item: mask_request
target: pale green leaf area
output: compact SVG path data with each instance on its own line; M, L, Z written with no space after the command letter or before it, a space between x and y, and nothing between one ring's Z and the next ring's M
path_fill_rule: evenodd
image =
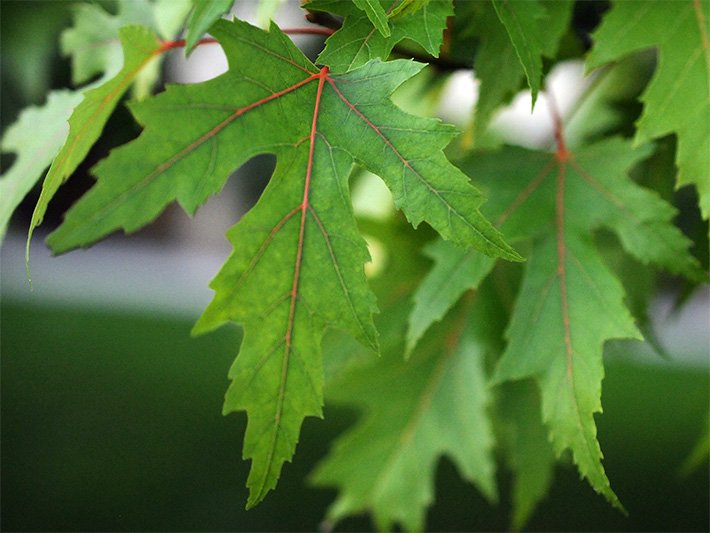
M171 39L183 23L187 14L187 0L163 0L154 3L147 0L120 0L118 4L118 14L112 15L96 4L77 4L74 8L74 26L61 33L60 45L62 54L71 58L73 83L79 85L90 81L97 76L101 76L98 80L85 87L85 91L99 86L116 76L121 70L124 64L124 50L119 34L120 28L130 25L140 25L157 31L160 36L167 39ZM140 99L148 97L160 74L160 63L156 61L145 65L135 74L131 85L133 98Z
M187 22L187 28L185 53L189 55L197 44L213 23L221 18L233 5L233 0L193 0L193 10Z
M677 134L676 164L678 168L677 186L694 184L698 191L701 211L705 219L710 218L710 43L709 39L710 3L699 0L667 1L616 2L605 16L600 27L593 35L595 44L587 59L587 68L592 69L607 63L617 61L631 53L653 47L658 50L658 63L653 77L640 99L644 105L643 113L637 123L636 141L640 143L672 133Z
M402 341L394 343L378 358L371 357L368 364L361 364L342 374L328 386L328 401L358 407L363 413L362 420L336 441L329 455L311 476L316 485L339 487L338 497L328 510L326 519L331 526L347 515L369 512L379 530L391 530L396 523L408 531L423 531L426 510L434 498L434 476L439 459L445 455L453 461L463 478L472 483L492 502L497 499L492 455L493 435L486 409L490 399L483 366L483 351L468 322L468 306L451 314L452 321L436 325L406 363L402 359ZM380 328L385 338L391 330L401 340L409 306L401 302L383 312Z
M73 26L62 32L60 42L62 54L71 58L72 66L72 82L77 85L85 83L100 75L100 79L88 88L95 87L115 76L122 69L124 51L119 35L119 28L130 25L139 25L154 29L162 39L172 39L182 26L191 6L189 0L158 0L154 2L146 0L119 0L117 15L112 15L96 4L77 4L74 8ZM135 76L132 86L132 96L137 99L142 99L149 95L160 74L158 61L143 67Z
M422 336L433 323L441 320L467 290L476 288L482 279L487 276L495 264L495 260L474 250L458 247L446 241L436 240L425 247L422 253L434 261L434 265L418 287L413 296L414 306L410 315L406 338L406 353L409 354Z
M375 29L365 13L360 10L349 0L316 0L307 4L307 9L332 12L345 17L342 27L327 39L325 48L318 57L318 63L329 65L334 72L346 72L377 58L385 60L396 44L406 37L418 43L429 53L438 58L442 42L447 17L453 14L452 0L432 0L417 10L405 13L389 19L390 34L387 38ZM397 2L390 0L380 0L381 7L387 12L396 7Z
M573 3L568 1L527 1L505 2L502 9L497 3L481 2L466 3L460 8L470 12L470 32L481 40L474 61L474 71L480 81L479 96L476 104L474 128L474 137L476 141L482 138L495 111L510 100L519 90L526 76L533 95L533 105L542 82L542 56L551 58L556 55L561 40L567 29L571 17ZM521 14L516 13L519 8L533 13L525 13L524 31L513 24ZM524 45L525 55L520 58L518 49ZM512 33L508 25L521 31ZM508 32L501 31L502 24L508 28ZM522 39L527 33L531 33L527 39ZM536 45L528 47L531 40Z
M34 229L41 224L48 205L55 193L77 168L101 134L104 126L118 102L139 73L160 53L162 44L149 29L137 26L123 27L119 32L124 52L124 66L114 77L97 87L85 91L81 102L73 111L69 121L69 135L52 164L44 181L40 197L33 213L28 236L28 247Z
M391 33L388 23L388 16L381 4L380 0L352 0L356 7L364 12L377 30L381 33L384 38L389 37Z
M268 28L270 22L278 10L287 0L261 0L257 8L256 18L258 27Z
M43 173L62 146L69 132L68 119L74 108L82 99L81 94L67 90L50 92L44 105L24 108L17 121L6 130L0 143L2 152L14 152L17 157L13 164L0 178L0 244L4 237L11 215L26 195L40 179Z
M155 0L153 9L155 22L155 29L160 36L165 39L173 39L183 26L192 8L192 3L188 0Z
M152 3L142 0L135 1L125 0L119 3L119 15L111 16L97 6L91 5L81 5L75 10L74 27L62 33L62 48L64 53L71 55L75 83L85 81L100 73L104 74L101 79L84 90L83 99L75 108L69 120L70 127L69 134L52 164L44 181L41 194L33 214L28 233L27 260L29 275L29 245L34 229L41 224L48 205L61 185L69 179L101 134L104 127L116 106L128 89L133 86L133 96L140 99L149 93L159 74L159 63L156 59L166 50L158 37L147 27L124 25L136 20L152 27L160 26L163 31L174 33L186 15L184 2L180 1L166 7L165 2ZM155 21L158 16L162 22L158 25Z
M98 184L68 212L64 224L47 239L55 253L89 244L119 228L132 232L155 218L174 199L190 214L213 193L218 192L232 171L258 153L276 153L277 170L258 204L228 234L236 249L214 281L215 297L196 326L195 332L209 331L230 320L245 325L245 339L230 375L233 381L226 398L225 411L247 410L249 420L243 455L252 460L249 507L258 503L275 484L283 462L292 457L301 424L305 416L320 416L322 400L321 336L328 325L344 330L375 351L378 345L371 316L375 306L362 269L369 256L353 220L347 181L355 161L382 178L392 191L395 202L415 225L425 220L449 240L513 259L519 258L477 210L483 199L464 174L448 161L442 151L455 131L437 121L400 112L388 99L394 89L422 68L412 61L374 62L343 76L331 76L326 69L318 70L275 25L268 33L241 22L218 21L211 29L225 49L231 68L226 74L202 84L170 87L159 96L131 106L144 131L138 139L115 151L95 168Z
M108 79L116 75L121 69L123 62L123 53L122 44L119 39L119 28L128 25L140 25L154 28L155 22L152 3L147 0L124 0L118 3L118 14L112 15L96 4L78 4L74 7L73 26L62 32L60 42L62 54L71 58L72 72L72 80L75 85L86 83L96 76L101 75Z

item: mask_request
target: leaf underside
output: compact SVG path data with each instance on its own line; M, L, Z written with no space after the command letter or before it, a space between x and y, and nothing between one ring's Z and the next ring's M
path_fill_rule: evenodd
M191 213L212 194L218 192L231 172L256 154L272 153L277 155L277 168L259 203L228 234L236 249L211 285L217 295L195 327L195 332L209 331L230 320L243 324L246 332L239 356L229 374L233 381L225 401L225 412L247 410L249 419L243 454L252 460L249 507L257 503L276 484L282 463L292 457L303 418L321 415L322 379L320 340L324 329L331 326L345 331L376 351L377 337L371 318L376 307L362 271L369 254L352 218L347 181L355 162L383 178L412 225L426 220L444 237L462 246L474 246L488 254L518 260L518 256L477 210L483 199L464 174L448 161L441 151L456 131L435 120L408 115L391 104L389 94L422 67L412 61L371 62L352 72L337 76L310 63L275 25L268 33L236 20L217 22L210 30L223 46L231 67L226 74L202 84L170 87L157 97L132 105L132 111L145 130L138 139L115 151L94 169L99 182L68 212L64 224L47 239L55 253L87 245L119 228L132 232L151 221L173 200Z

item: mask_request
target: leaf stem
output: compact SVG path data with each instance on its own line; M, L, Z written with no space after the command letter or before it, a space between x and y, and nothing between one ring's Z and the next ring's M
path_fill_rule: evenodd
M304 28L281 28L282 32L289 35L318 35L329 36L333 34L336 30L331 28L319 27L308 27Z
M162 45L158 52L159 53L163 53L172 49L184 47L186 44L186 39L180 39L173 41L163 41ZM197 42L197 46L208 44L216 44L219 42L213 38L203 38Z
M556 147L556 159L562 163L570 160L571 154L566 146L563 133L563 122L560 110L558 106L552 90L548 88L545 92L547 99L549 112L550 112L553 124Z

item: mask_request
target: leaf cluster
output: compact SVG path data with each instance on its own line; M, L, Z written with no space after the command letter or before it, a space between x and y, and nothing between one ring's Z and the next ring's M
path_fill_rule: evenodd
M215 297L193 329L199 335L232 321L244 327L244 339L231 371L223 412L247 411L248 423L242 455L251 461L249 508L276 486L283 463L293 458L304 418L322 417L324 400L355 407L362 415L312 474L312 483L339 489L326 520L333 524L353 513L370 512L378 529L421 530L434 495L434 473L443 455L491 502L498 501L497 466L513 472L513 528L523 527L550 486L556 462L571 462L596 492L623 511L603 466L595 416L602 412L603 350L608 340L654 338L645 314L660 270L676 276L689 290L708 279L692 249L707 247L707 228L692 242L674 223L677 213L666 192L674 186L694 186L700 211L687 214L701 226L710 214L710 81L708 4L696 0L613 2L594 32L587 52L571 0L453 2L449 0L311 0L302 6L310 20L327 20L337 27L288 31L329 35L313 63L274 22L264 30L228 16L232 0L123 0L114 15L93 4L79 4L61 40L61 51L71 59L74 88L50 92L44 105L26 109L2 137L2 151L17 152L17 160L0 178L0 239L21 199L44 177L27 243L60 186L73 176L123 99L143 131L136 139L116 149L91 170L98 182L72 208L46 242L55 254L86 247L120 229L129 234L152 222L173 202L192 215L209 197L219 193L231 173L258 154L275 154L277 167L258 203L227 234L235 249L211 284ZM495 114L523 89L529 90L531 106L549 108L549 145L535 149L503 144L496 133ZM217 42L230 63L228 72L201 84L171 85L153 95L165 54ZM463 132L426 115L436 106L451 65L472 67L479 83L478 100ZM584 63L591 80L572 108L561 113L545 80L554 64L572 58ZM368 189L365 172L378 176L390 191L391 206L377 219L352 207L351 180ZM676 138L675 166L659 176L654 163L671 134ZM656 53L648 85L629 83L628 73L644 69L649 49ZM639 98L643 108L633 124L619 104ZM373 254L376 274L365 275Z

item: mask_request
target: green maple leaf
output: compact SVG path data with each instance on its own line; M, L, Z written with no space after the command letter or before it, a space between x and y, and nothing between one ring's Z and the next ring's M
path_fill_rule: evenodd
M624 294L621 284L604 263L591 238L594 229L604 226L615 232L626 251L645 263L651 262L691 277L702 275L696 263L687 251L688 242L670 222L675 210L655 194L636 185L624 175L627 169L649 153L648 148L634 151L626 140L611 139L572 153L564 152L558 157L517 149L508 149L495 155L498 166L494 168L488 156L471 160L468 168L486 183L494 184L498 193L487 211L512 240L532 239L533 245L513 315L506 335L509 342L494 375L497 382L533 377L541 389L543 420L549 429L551 441L557 454L569 448L581 474L614 505L621 507L601 466L601 452L596 437L595 412L601 412L602 348L605 341L614 338L642 338L623 302Z
M25 108L21 113L17 121L6 130L0 144L2 152L14 152L18 155L16 161L0 178L0 243L3 238L12 214L25 196L37 182L62 146L69 132L67 121L73 109L82 99L81 94L71 91L51 91L44 105Z
M359 9L365 12L368 18L384 38L389 37L391 33L388 23L388 16L381 4L380 0L352 0L354 5Z
M33 214L28 234L27 249L27 261L29 265L29 245L34 229L41 224L48 205L61 185L71 176L99 137L112 112L129 87L133 87L134 96L138 98L146 96L157 78L160 64L154 59L173 47L163 43L149 28L123 25L135 22L144 23L159 30L162 36L171 36L181 24L186 14L186 2L182 0L160 1L154 4L143 0L125 0L119 3L119 13L113 17L95 5L82 5L76 8L74 26L62 34L62 52L72 57L74 83L85 82L96 74L104 73L101 79L84 90L83 99L75 108L69 119L70 130L44 181L41 194Z
M442 240L436 240L424 248L424 254L436 263L414 293L414 306L410 315L407 333L406 353L409 354L419 340L432 324L442 319L456 301L458 301L465 291L476 288L481 281L488 275L496 262L490 257L479 253L472 249L464 249Z
M162 38L171 39L182 25L190 5L188 0L160 0L153 2L146 0L119 0L118 11L114 16L95 4L79 4L74 7L73 26L62 32L60 41L62 54L71 58L73 83L77 85L88 82L97 75L101 75L101 79L89 87L96 86L115 76L122 69L124 52L119 33L121 27L132 25L144 26L155 30ZM140 70L132 84L132 95L139 99L146 97L159 76L159 63L154 62Z
M27 251L29 255L29 245L33 231L42 221L48 205L58 189L69 178L86 156L93 145L100 136L104 126L122 96L143 70L154 59L166 50L162 42L149 29L138 26L129 26L121 29L119 33L124 52L124 67L113 77L97 87L91 88L83 93L84 98L79 105L75 107L69 120L69 135L55 158L44 180L40 197L33 213L28 235Z
M651 81L641 97L645 109L637 124L636 142L642 142L672 133L677 134L678 144L676 162L678 169L677 185L694 184L698 190L703 218L710 218L710 51L708 23L710 16L709 4L700 0L668 1L653 0L640 2L617 2L605 16L600 27L594 34L595 44L587 60L587 68L594 68L609 62L616 61L633 52L653 47L658 48L658 65Z
M256 16L257 25L260 27L266 28L277 11L286 0L262 0L259 4L257 9Z
M448 16L453 14L452 0L433 0L423 5L417 10L406 11L395 17L389 19L390 36L386 36L376 30L367 15L350 0L316 0L304 6L309 9L331 12L345 17L342 27L327 39L325 48L318 57L318 62L328 64L334 72L344 72L360 66L375 58L386 59L396 44L407 37L423 46L426 51L434 56L438 57ZM397 0L378 0L385 12L389 13L398 6Z
M474 129L474 137L478 140L484 133L496 109L510 100L520 88L527 75L529 86L533 93L533 102L540 87L542 56L555 57L561 39L569 24L573 3L566 1L540 2L536 1L505 3L503 9L497 4L486 2L465 3L460 7L465 10L464 19L470 21L470 32L481 40L474 61L475 74L480 81L479 95L476 105ZM521 30L532 34L528 41L534 40L536 44L533 48L523 48L526 52L522 59L519 55L519 48L524 45L513 40L511 34L501 30L501 24L511 24L510 18L520 8L534 12L534 16L527 18Z
M214 23L224 15L233 5L233 0L193 0L193 9L187 22L187 29L185 53L189 55L202 37Z
M236 249L212 285L217 294L194 330L201 333L230 320L245 324L244 345L230 373L233 380L225 404L225 412L246 409L249 416L244 455L252 458L250 507L259 501L276 484L282 463L292 456L304 416L320 416L322 379L320 341L325 326L341 328L375 350L378 345L371 317L375 305L362 273L367 251L352 219L347 180L355 161L381 177L393 192L395 202L415 225L425 220L451 241L518 261L519 257L477 210L483 199L441 151L455 131L437 121L408 115L389 102L391 91L422 68L412 61L373 62L340 77L315 67L275 25L268 34L243 22L218 21L211 30L221 43L231 66L226 74L202 84L169 87L164 94L131 106L144 131L138 139L115 151L95 169L99 182L68 213L64 223L47 241L56 253L91 243L117 228L133 231L156 217L169 202L176 200L190 213L220 188L233 170L258 153L276 153L278 164L274 176L257 206L229 233Z
M542 75L542 55L549 57L556 53L559 41L567 27L571 14L572 2L566 1L543 2L535 0L492 0L492 4L497 15L504 26L515 51L532 93L532 102L534 106L541 85ZM504 69L506 85L496 81L497 89L490 98L494 100L508 96L504 93L511 90L513 67L509 62L503 63L497 54L504 54L503 58L510 56L509 44L500 39L500 31L496 31L491 20L481 24L477 24L479 32L487 43L476 58L476 70L483 69L483 79L493 79L490 62L498 58L498 66ZM479 65L481 52L483 55L483 65Z
M152 26L163 39L173 39L178 32L182 29L184 25L192 7L190 0L154 0L153 11L154 25Z
M73 7L73 26L62 32L60 42L62 54L71 58L72 80L76 86L89 81L98 74L110 79L120 70L123 62L123 51L119 36L119 28L128 25L154 26L153 5L147 0L125 0L118 3L118 14L112 15L96 4L79 4Z
M650 152L649 147L633 151L628 141L610 139L571 153L563 150L556 155L511 148L477 155L468 160L466 170L497 192L483 209L514 242L528 241L532 248L507 334L508 343L494 375L496 382L534 378L541 389L543 420L549 429L551 441L558 454L569 447L582 475L613 504L620 506L601 465L601 452L596 437L595 413L601 411L602 349L604 342L613 338L642 338L624 304L624 292L620 283L603 261L592 240L594 230L603 226L614 232L627 252L643 263L652 263L694 279L705 276L687 250L689 242L670 222L676 212L656 194L637 185L625 175L626 171ZM476 286L480 279L480 271L474 269L469 286L452 274L451 286L457 290L442 290L436 310L452 306L465 288ZM437 263L423 285L442 277L443 264Z
M426 508L433 502L434 476L438 460L445 455L453 461L465 479L475 484L489 500L496 501L492 428L486 412L489 396L483 364L483 350L475 335L467 304L454 312L450 321L435 326L407 362L402 360L402 340L408 307L400 301L382 314L383 341L391 339L381 357L356 366L338 377L328 387L328 400L357 407L366 414L358 424L337 440L329 455L317 468L311 478L318 486L338 486L340 495L328 510L326 519L332 524L347 515L370 511L379 530L390 530L395 522L408 530L423 530Z

